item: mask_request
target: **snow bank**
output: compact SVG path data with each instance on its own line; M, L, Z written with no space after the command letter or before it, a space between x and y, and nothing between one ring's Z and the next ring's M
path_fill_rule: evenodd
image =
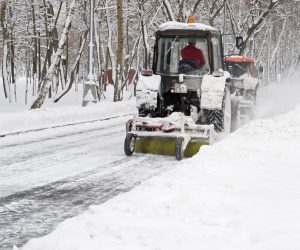
M130 192L119 196L99 206L93 206L85 213L61 223L54 232L42 238L30 240L22 249L27 250L58 250L109 249L113 250L152 249L172 250L177 249L195 250L202 249L231 249L257 250L264 249L280 250L285 249L293 250L300 249L300 182L299 154L300 136L300 105L286 114L266 119L259 119L251 122L216 144L204 147L199 154L192 158L179 163L177 168L152 179L144 183Z
M26 111L14 113L1 113L0 118L0 135L4 135L6 134L37 129L49 128L57 126L63 126L63 125L101 119L106 119L106 118L129 114L133 114L135 111L135 99L130 101L126 101L114 103L110 102L101 102L97 104L86 107L76 106L49 108L48 109L44 108L35 110Z
M135 98L132 98L132 100L115 103L112 102L114 89L112 85L108 85L105 94L106 99L102 100L97 104L86 107L82 107L83 85L79 84L77 92L75 89L70 90L58 103L53 103L53 99L47 99L41 109L33 110L29 110L32 103L37 97L32 95L32 85L30 88L28 94L28 102L26 106L23 94L24 96L26 84L26 78L22 77L17 81L17 101L15 100L11 103L0 94L0 121L0 136L6 134L37 129L41 129L48 128L70 124L103 119L129 114L136 112L135 102ZM133 91L131 85L128 91L124 91L124 99L128 100Z

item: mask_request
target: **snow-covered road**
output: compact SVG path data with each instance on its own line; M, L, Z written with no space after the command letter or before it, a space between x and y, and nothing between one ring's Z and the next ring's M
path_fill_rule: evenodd
M227 249L296 250L300 249L300 216L299 212L300 204L299 166L300 158L299 152L300 138L300 105L299 101L300 86L273 86L262 90L258 103L258 119L251 122L214 145L203 148L198 155L174 165L173 169L144 182L133 190L109 200L100 206L91 206L85 213L60 223L52 233L41 238L31 240L21 249L26 250L82 250L89 249L130 250L134 249L169 250Z
M126 192L143 181L172 167L173 158L159 158L151 156L135 156L131 158L124 158L123 143L125 132L125 122L129 117L124 117L105 121L50 130L8 137L0 139L0 149L1 153L0 166L0 249L10 249L14 245L22 245L31 238L44 235L52 231L58 223L83 211L92 204L99 204L120 193Z
M218 143L211 147L206 147L194 158L177 163L173 157L144 156L138 155L128 158L124 158L123 147L125 124L129 117L120 116L133 111L131 104L121 104L124 108L101 103L106 107L95 106L88 110L71 109L62 113L51 110L23 114L19 118L8 114L0 117L0 131L15 131L23 128L21 121L25 118L26 129L36 128L35 120L39 122L38 126L59 125L71 118L79 122L96 117L103 117L103 113L99 114L98 110L109 115L118 110L120 117L104 121L27 133L16 136L8 136L0 139L0 249L11 249L12 245L21 246L30 239L52 233L41 238L31 240L22 249L38 250L43 249L118 249L199 249L200 245L207 249L242 249L298 249L299 221L299 151L300 105L299 100L300 86L277 86L263 89L258 100L257 120L253 121ZM134 191L119 195L132 189L142 182ZM144 181L156 175L160 175L148 181ZM101 206L88 206L101 203ZM17 124L17 128L8 125ZM47 120L43 123L44 116Z

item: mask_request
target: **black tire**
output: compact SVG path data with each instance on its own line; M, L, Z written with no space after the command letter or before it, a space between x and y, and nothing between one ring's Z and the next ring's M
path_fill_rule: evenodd
M184 156L184 152L183 147L184 138L180 137L176 139L176 143L175 150L176 151L175 156L178 161L182 160Z
M226 102L227 98L230 98L230 93L228 89L226 89L224 94L222 106L222 110L208 110L207 116L207 120L208 124L213 124L216 132L221 132L225 130L225 114L227 107L228 109ZM230 133L230 128L231 126L229 123L229 131ZM231 114L231 106L230 109L228 110ZM230 118L230 122L231 124L231 120Z
M131 156L133 154L135 145L136 137L137 136L131 133L128 133L126 136L124 144L124 151L126 156Z
M222 132L222 131L224 127L224 114L223 110L209 110L208 112L208 116L207 118L208 124L213 124L216 132Z

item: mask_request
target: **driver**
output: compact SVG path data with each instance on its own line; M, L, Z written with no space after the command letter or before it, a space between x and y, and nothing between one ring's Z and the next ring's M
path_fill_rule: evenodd
M192 61L195 65L197 69L199 69L204 65L206 64L205 58L201 49L197 48L196 45L196 39L191 39L188 41L188 45L181 50L181 56L183 61Z

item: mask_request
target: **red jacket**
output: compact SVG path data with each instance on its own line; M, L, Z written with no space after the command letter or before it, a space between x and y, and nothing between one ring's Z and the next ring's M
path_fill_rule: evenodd
M181 50L181 54L182 60L194 60L197 66L199 66L199 68L204 65L206 64L205 58L201 50L197 48L192 45L187 45L186 47Z

